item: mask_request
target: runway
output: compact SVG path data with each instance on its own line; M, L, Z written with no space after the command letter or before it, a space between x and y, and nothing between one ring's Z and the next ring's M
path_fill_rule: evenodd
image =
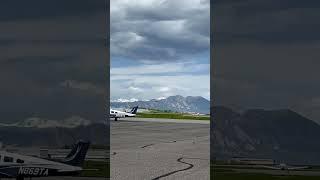
M205 180L209 180L209 123L202 121L182 120L145 119L135 119L121 119L118 121L111 120L111 178L112 180L141 179L151 180L162 179L171 179L194 180L194 179Z

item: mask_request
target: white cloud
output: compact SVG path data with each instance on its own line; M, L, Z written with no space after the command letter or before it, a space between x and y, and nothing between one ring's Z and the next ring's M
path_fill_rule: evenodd
M128 89L132 91L137 93L145 91L142 89L142 88L130 86Z
M111 100L111 102L135 102L139 100L135 98L127 99L120 98L116 100Z
M151 99L156 97L154 96L167 96L179 94L185 96L192 95L196 96L199 95L208 98L209 86L209 79L210 79L208 75L195 75L197 76L189 75L163 76L140 75L129 76L115 76L111 77L111 93L112 97L135 97L139 99ZM139 93L135 92L128 92L128 88L127 84L132 84L130 83L140 86L144 86L145 88L144 92ZM157 91L163 86L168 86L169 90L167 91Z
M170 91L170 88L168 87L162 87L158 90L161 92L166 92Z
M167 97L161 97L157 98L157 100L167 99L165 98Z
M148 64L142 64L137 66L121 67L115 67L110 69L111 76L116 75L128 75L132 74L135 75L140 74L144 74L173 73L184 73L182 72L189 73L195 72L208 71L211 65L207 64L199 64L194 61L193 62L189 61L191 62L174 62L168 63Z

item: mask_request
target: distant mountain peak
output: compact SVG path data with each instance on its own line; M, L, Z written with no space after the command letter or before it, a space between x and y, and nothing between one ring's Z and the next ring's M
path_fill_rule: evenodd
M170 96L166 98L164 98L152 99L147 101L125 102L111 102L111 106L115 108L129 108L137 105L138 106L142 108L153 109L165 110L169 110L179 112L195 112L209 114L210 110L210 101L200 96L190 96L184 97L180 95L173 95L175 96Z
M219 106L221 107L212 107L215 125L213 130L214 134L213 141L215 148L214 153L221 157L223 156L227 157L230 156L261 157L263 158L270 157L276 160L282 160L289 163L306 163L305 159L316 163L320 162L320 158L317 154L320 148L320 144L318 138L320 135L320 126L315 122L290 109L276 109L272 110L260 109L250 109L242 113L238 113L227 107Z

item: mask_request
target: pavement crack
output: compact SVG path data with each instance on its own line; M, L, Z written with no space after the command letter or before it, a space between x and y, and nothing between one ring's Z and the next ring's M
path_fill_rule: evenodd
M143 146L140 148L144 148L155 145L153 144L148 144Z
M164 174L152 179L153 180L157 180L171 175L176 173L188 170L194 167L194 166L193 164L182 161L183 157L180 158L176 160L179 162L185 164L189 165L187 166L189 167L177 170Z
M178 141L174 140L171 140L173 141L169 141L159 142L160 143L174 143ZM141 147L142 148L144 148L155 145L154 143L150 143L152 144L148 144Z

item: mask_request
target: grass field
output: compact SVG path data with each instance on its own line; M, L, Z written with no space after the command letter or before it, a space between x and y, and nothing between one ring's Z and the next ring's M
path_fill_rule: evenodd
M320 178L319 176L305 176L285 175L276 175L264 174L246 173L242 173L236 172L232 170L229 168L214 168L212 165L211 167L211 180L319 180Z
M320 177L306 176L289 176L281 175L275 176L277 175L258 174L254 174L236 173L217 172L213 174L213 179L216 180L319 180L320 178Z
M194 115L179 113L158 113L154 112L156 113L137 113L137 116L135 117L144 118L154 118L171 119L179 119L202 120L210 120L210 117L205 115Z
M107 162L99 161L85 161L83 168L84 169L81 174L80 176L85 177L104 177L109 178L110 176L109 166Z

